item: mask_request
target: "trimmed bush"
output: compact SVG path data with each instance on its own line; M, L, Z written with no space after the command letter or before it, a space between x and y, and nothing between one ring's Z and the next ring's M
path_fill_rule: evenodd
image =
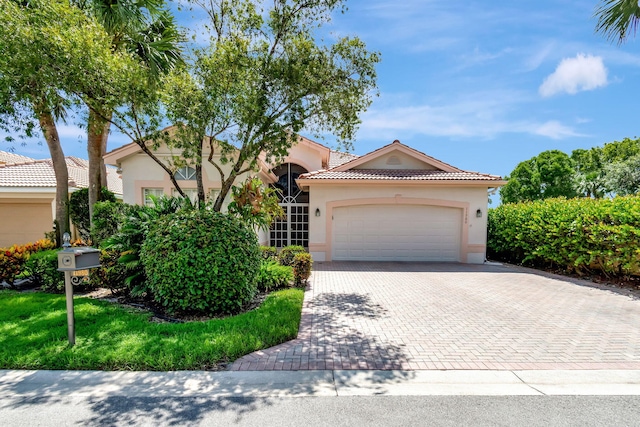
M503 205L489 211L488 220L488 255L496 259L500 259L510 262L541 266L558 267L581 274L592 272L599 272L609 275L640 275L640 197L617 197L612 199L549 199L541 201Z
M260 246L260 252L263 260L272 260L277 262L278 258L278 255L277 248L269 246Z
M301 246L292 245L290 246L283 247L278 256L278 260L281 265L292 266L293 264L294 258L297 253L306 253L306 250Z
M154 299L165 306L171 312L187 312L209 314L229 314L238 312L253 298L257 290L256 279L260 265L260 253L256 234L239 220L228 215L206 210L181 211L161 217L152 226L142 247L141 258Z
M296 253L293 260L293 272L295 280L296 285L301 285L306 283L311 274L312 266L312 256L308 253L305 252L301 253Z
M256 281L258 290L264 292L268 292L289 286L294 280L293 268L288 266L282 266L273 260L261 261L259 272Z
M59 293L63 291L65 285L63 272L57 271L58 265L58 250L53 249L35 253L30 256L25 265L25 272L29 274L36 285L41 287L43 291Z

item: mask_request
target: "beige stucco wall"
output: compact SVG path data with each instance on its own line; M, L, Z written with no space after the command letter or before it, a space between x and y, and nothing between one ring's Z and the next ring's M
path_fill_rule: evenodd
M310 187L310 212L309 225L310 233L309 240L310 252L316 261L331 261L332 231L332 210L337 207L360 204L397 204L401 205L414 204L455 207L462 210L461 239L461 262L476 263L484 263L486 250L487 207L488 199L486 187L461 187L449 186L405 185L372 183L339 185L316 184ZM483 213L480 218L475 217L478 208ZM317 208L321 213L319 217L314 216Z
M305 168L309 172L323 169L324 166L322 160L323 155L328 158L329 150L325 148L309 143L302 142L291 148L289 154L282 163L295 163Z
M133 204L143 204L143 188L161 188L167 196L171 196L174 188L169 176L154 160L144 153L136 153L121 160L119 165L122 171L123 189L123 202ZM220 176L216 168L205 160L203 167L203 182L205 194L209 195L210 190L221 189L221 183ZM161 159L169 159L176 153L164 148L153 153ZM196 180L180 180L178 182L182 189L193 189L197 188ZM236 178L236 183L244 181L250 174L245 173ZM228 173L232 167L228 164L222 166L223 172ZM214 159L219 158L215 155Z
M47 194L26 193L20 194L3 195L0 199L0 247L6 247L16 244L23 244L33 242L44 238L44 233L52 231L53 227L53 217L54 203L53 194Z

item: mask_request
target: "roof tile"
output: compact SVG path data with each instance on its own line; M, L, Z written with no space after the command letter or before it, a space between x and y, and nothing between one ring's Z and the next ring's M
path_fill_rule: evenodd
M467 171L451 172L429 170L375 169L355 169L343 172L327 170L322 170L300 175L300 179L329 180L393 180L416 181L467 181L471 180L478 181L498 181L502 179L499 176Z

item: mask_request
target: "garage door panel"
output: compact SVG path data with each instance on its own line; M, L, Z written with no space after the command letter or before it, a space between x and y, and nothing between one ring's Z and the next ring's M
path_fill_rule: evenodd
M462 209L433 206L405 205L365 205L335 208L333 214L333 250L332 259L337 260L394 260L417 261L459 261L461 239Z

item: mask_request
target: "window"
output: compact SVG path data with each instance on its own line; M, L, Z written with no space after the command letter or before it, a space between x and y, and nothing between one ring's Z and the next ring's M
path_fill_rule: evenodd
M196 172L195 168L189 166L185 166L185 167L180 168L176 171L174 175L177 181L178 180L196 180Z
M143 188L143 198L145 206L149 206L153 207L154 205L153 201L151 200L150 196L159 197L163 195L165 191L161 188Z
M209 200L212 204L216 200L221 191L220 189L210 189L209 192Z
M197 189L191 188L183 188L182 190L185 195L190 199L192 203L196 203L198 199L198 196ZM172 196L176 197L180 197L180 193L174 188L173 190L172 188Z

